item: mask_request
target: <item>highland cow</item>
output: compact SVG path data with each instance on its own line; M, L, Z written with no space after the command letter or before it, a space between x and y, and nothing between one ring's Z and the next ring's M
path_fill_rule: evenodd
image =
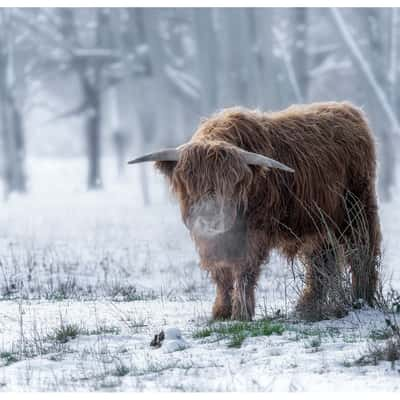
M216 285L216 299L212 311L214 319L252 319L255 311L255 289L262 264L266 262L271 251L276 249L290 260L297 258L304 260L306 266L304 291L298 303L298 310L312 310L324 303L329 276L335 273L336 263L330 261L333 253L332 234L342 246L350 246L354 239L355 210L362 212L364 229L359 231L362 240L367 256L362 267L356 266L352 256L353 250L345 252L347 258L342 262L350 267L352 275L352 291L355 299L361 298L369 304L373 304L377 281L377 261L380 255L380 233L375 186L376 157L373 137L362 112L349 103L331 102L292 106L283 111L266 113L239 108L226 109L203 121L189 142L175 149L168 149L137 158L129 163L156 161L156 166L167 178L179 202L184 223L188 228L198 250L202 267L208 271Z

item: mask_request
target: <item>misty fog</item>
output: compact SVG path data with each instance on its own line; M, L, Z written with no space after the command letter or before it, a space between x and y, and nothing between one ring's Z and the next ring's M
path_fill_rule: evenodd
M22 9L1 9L1 57L0 61L1 123L1 173L4 198L13 192L28 192L33 184L27 160L39 158L86 158L86 180L88 189L104 188L102 158L113 157L118 175L124 174L126 161L129 157L166 146L176 146L188 140L201 119L221 108L238 105L265 110L279 110L292 104L318 101L349 100L363 108L374 130L379 148L379 192L382 200L390 200L397 160L399 100L398 91L398 63L399 41L398 10L385 8L345 9L293 8L282 9L266 8L205 9L177 8L150 9L142 8ZM151 195L148 191L148 166L141 166L141 189L145 203L151 203Z

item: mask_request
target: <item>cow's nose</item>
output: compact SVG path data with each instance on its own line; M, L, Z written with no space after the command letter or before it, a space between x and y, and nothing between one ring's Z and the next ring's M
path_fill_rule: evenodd
M191 211L192 230L196 235L206 237L212 237L225 232L231 228L234 222L234 218L228 207L223 202L219 203L214 199L207 198L200 201L195 204Z

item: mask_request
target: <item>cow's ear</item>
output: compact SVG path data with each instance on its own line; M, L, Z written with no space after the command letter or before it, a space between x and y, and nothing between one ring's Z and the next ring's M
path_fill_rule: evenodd
M177 161L159 161L155 162L155 168L159 171L166 177L169 179L171 179L175 168L177 164Z

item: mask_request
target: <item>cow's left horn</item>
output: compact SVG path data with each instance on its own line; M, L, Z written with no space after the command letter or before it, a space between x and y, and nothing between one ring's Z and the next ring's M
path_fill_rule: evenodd
M289 172L294 173L295 171L291 168L282 163L268 157L255 153L246 151L242 149L238 149L244 158L245 161L250 165L257 165L264 166L270 168L274 168L283 170Z
M175 148L168 148L170 149L166 149L151 153L138 157L128 162L128 164L132 164L150 161L178 161L179 157L179 150Z

